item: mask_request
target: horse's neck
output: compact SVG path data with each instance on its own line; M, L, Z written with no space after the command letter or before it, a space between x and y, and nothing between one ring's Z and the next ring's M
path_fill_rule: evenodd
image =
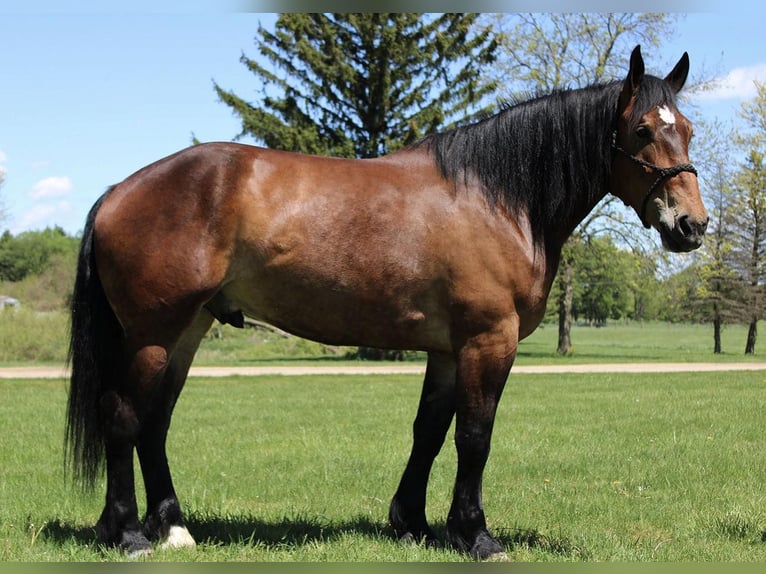
M575 166L581 169L578 176L565 192L570 199L568 210L559 214L559 220L551 225L550 240L554 247L559 251L581 223L586 219L609 192L609 173L612 154L609 135L611 127L609 113L599 121L592 121L585 124L579 137L584 142L592 142L598 149L590 148L585 145L569 145L566 141L563 146L569 156L562 154L557 157L552 157L548 168L555 170ZM601 106L608 110L614 107L615 103L602 101ZM576 108L568 113L579 114Z

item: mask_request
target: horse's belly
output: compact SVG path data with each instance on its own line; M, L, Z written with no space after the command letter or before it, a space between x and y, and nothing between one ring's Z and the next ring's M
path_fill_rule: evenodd
M357 345L383 348L446 351L450 349L448 319L436 301L436 295L429 296L428 292L386 294L382 285L370 285L369 289L352 291L338 285L328 285L316 280L305 285L299 280L282 278L277 280L262 278L254 283L236 282L225 287L223 293L232 306L248 316L268 323L297 336L333 345Z

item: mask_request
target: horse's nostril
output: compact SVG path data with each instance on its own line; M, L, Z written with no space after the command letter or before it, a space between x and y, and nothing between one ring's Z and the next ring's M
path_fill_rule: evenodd
M678 218L678 225L681 232L684 237L687 237L693 233L692 225L690 224L688 215L683 215Z
M685 214L678 217L677 224L682 236L688 238L694 238L698 237L700 238L704 235L708 225L709 218L707 218L703 221L692 220L688 215Z

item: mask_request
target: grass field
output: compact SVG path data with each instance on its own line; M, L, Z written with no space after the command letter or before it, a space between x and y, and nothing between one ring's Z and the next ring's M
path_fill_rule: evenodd
M543 364L617 362L723 362L764 360L761 354L744 356L747 328L743 325L729 325L724 328L722 338L723 353L717 355L713 353L712 329L711 325L625 322L613 323L603 327L574 326L572 330L573 353L563 357L557 354L557 325L543 324L534 333L520 344L516 364ZM296 338L284 338L272 333L250 329L242 330L227 326L215 326L212 332L218 337L210 336L203 341L196 359L197 364L214 365L219 364L292 363L312 363L318 361L345 362L348 348L333 348ZM422 361L426 355L420 353L410 353L408 359Z
M763 416L766 405L766 372L652 374L511 375L500 408L483 492L489 524L515 561L574 562L650 561L665 562L765 562L766 507ZM149 561L460 561L466 558L451 551L398 545L386 525L387 508L410 449L410 430L420 389L418 377L398 376L306 377L191 379L178 404L169 441L169 456L176 486L199 546L191 551L156 551ZM63 479L62 451L65 381L0 381L0 561L84 561L123 560L119 553L97 547L92 529L103 505L103 484L92 496L84 496ZM443 533L455 469L454 449L449 441L435 464L430 486L428 513L438 533Z
M744 350L747 330L745 325L726 325L723 331L723 354L713 355L712 327L708 325L660 323L614 322L599 328L575 325L572 330L573 353L564 357L557 355L557 325L544 323L529 337L520 344L517 364L545 364L609 362L722 362L763 360L760 350L764 343L762 339L756 346L756 355L744 356ZM295 337L286 338L268 331L215 325L202 343L195 361L198 365L235 365L334 362L349 362L347 355L354 348L330 347ZM62 312L37 313L27 309L0 314L0 366L37 365L59 365L65 362L68 342L68 317ZM408 353L407 360L424 361L424 353Z

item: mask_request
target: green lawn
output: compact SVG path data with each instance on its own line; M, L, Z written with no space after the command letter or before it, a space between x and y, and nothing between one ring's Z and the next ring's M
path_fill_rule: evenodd
M520 343L516 365L609 362L710 362L763 361L763 354L744 356L747 328L743 325L730 325L723 328L723 354L713 354L713 335L711 325L674 324L654 322L646 323L613 323L603 327L574 326L572 330L573 353L564 357L557 355L557 325L544 323L529 337ZM209 337L204 340L196 358L196 364L215 365L274 363L314 363L318 361L347 362L345 354L353 349L328 347L298 338L286 338L260 330L215 326ZM410 353L408 360L424 361L424 353Z
M747 332L746 325L728 325L722 330L722 354L713 354L713 331L711 325L688 324L675 324L656 322L643 323L629 322L625 323L613 323L603 327L574 326L572 330L573 353L563 358L556 354L558 331L555 324L544 324L520 344L517 364L628 362L713 362L758 361L766 360L766 354L744 355ZM756 345L756 351L763 347Z
M766 510L763 415L766 404L766 371L717 373L550 375L511 375L498 414L491 457L485 477L484 501L491 530L504 542L513 561L766 562ZM156 551L149 561L458 561L466 558L451 551L398 545L386 525L387 508L409 452L411 428L421 384L416 376L306 377L191 379L178 404L170 436L169 456L176 486L199 546L191 551ZM94 495L84 496L64 481L61 458L66 387L64 381L0 381L0 561L95 561L124 559L117 553L96 547L91 529L102 507L103 484ZM436 462L430 486L428 513L438 533L443 533L455 469L454 448L448 443Z
M756 347L756 354L745 357L744 350L747 330L745 325L727 325L723 331L723 354L713 355L712 327L708 325L674 324L655 322L641 323L611 323L601 328L575 325L572 330L573 353L565 357L557 355L557 325L544 323L529 337L520 344L517 364L545 364L611 362L722 362L762 360L763 337ZM350 362L346 355L354 348L330 347L295 337L284 337L269 331L215 325L202 343L196 359L197 365L237 365L333 362ZM43 364L56 366L65 363L68 342L68 317L62 312L37 313L23 309L18 312L0 313L0 366L35 365ZM422 362L426 356L422 353L407 353L407 359Z

